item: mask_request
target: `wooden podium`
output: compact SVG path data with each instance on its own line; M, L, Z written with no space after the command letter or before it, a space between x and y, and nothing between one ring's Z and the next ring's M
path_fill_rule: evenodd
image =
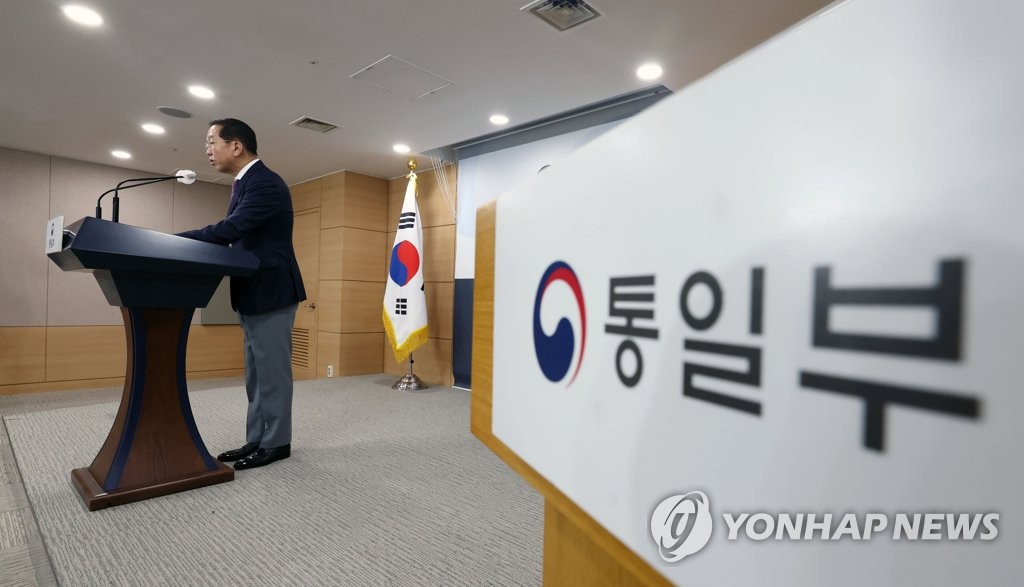
M496 203L490 202L477 210L476 233L472 361L471 432L545 497L543 580L545 585L629 586L640 585L670 585L667 579L624 545L570 499L494 436L492 430L492 378Z
M189 327L195 308L206 306L224 275L250 276L258 266L258 259L251 253L94 218L84 218L66 228L61 250L47 255L64 271L92 271L110 305L120 306L126 330L127 368L123 393L117 416L103 446L89 467L72 470L72 481L90 511L232 480L235 471L211 457L196 426L189 401L185 377L185 359Z

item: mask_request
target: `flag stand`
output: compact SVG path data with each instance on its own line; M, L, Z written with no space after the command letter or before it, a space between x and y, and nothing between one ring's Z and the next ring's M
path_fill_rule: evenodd
M421 381L413 372L413 362L412 355L410 352L409 361L409 372L391 386L394 389L405 391L413 391L425 389L429 387Z

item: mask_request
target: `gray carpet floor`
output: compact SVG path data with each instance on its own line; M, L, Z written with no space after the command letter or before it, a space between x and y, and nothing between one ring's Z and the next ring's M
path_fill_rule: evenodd
M68 585L540 585L544 500L469 433L469 392L442 388L405 393L390 389L393 376L372 376L297 382L294 403L294 432L291 458L258 469L237 472L235 481L89 513L70 483L70 470L89 465L102 443L116 414L116 401L10 415L4 418L18 468L58 582ZM241 386L190 393L198 428L212 454L240 445L244 439L245 394Z

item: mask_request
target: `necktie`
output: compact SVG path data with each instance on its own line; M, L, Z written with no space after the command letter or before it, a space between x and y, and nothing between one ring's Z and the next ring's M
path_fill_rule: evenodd
M238 195L236 189L237 189L238 179L234 179L231 188L231 193L228 210L230 212L234 207L236 203L237 195Z

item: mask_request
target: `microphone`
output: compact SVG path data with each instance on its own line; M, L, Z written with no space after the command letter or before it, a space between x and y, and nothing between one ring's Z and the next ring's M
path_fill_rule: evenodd
M122 181L115 187L105 192L98 197L96 208L96 219L102 219L102 212L101 201L103 197L114 191L113 202L112 222L119 223L119 190L143 186L174 179L185 185L190 185L196 181L196 171L183 169L176 172L175 175L156 177L127 179ZM125 186L125 184L131 182L139 182Z

